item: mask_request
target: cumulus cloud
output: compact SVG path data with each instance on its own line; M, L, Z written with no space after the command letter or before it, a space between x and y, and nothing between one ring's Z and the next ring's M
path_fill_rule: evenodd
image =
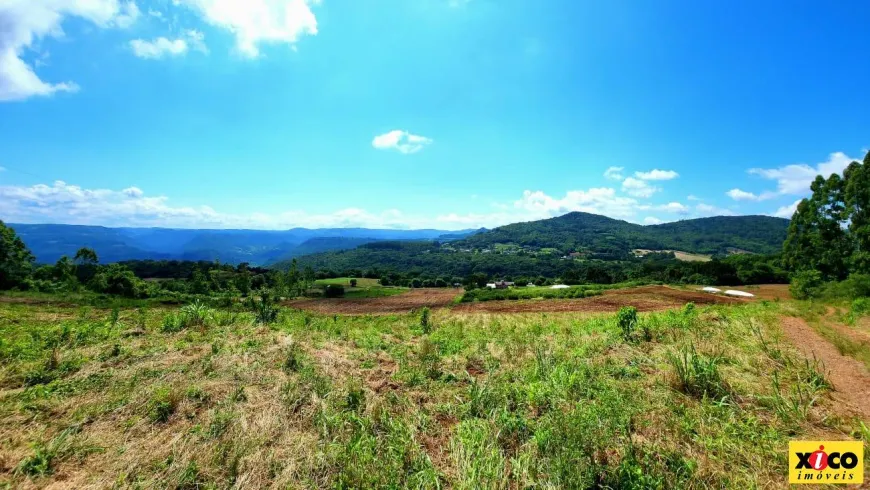
M403 130L394 130L381 135L375 136L372 142L372 146L377 149L384 150L394 150L406 154L416 153L433 142L432 139L419 135L415 135Z
M663 170L656 169L646 172L635 172L634 175L636 178L647 181L652 180L658 181L661 180L671 180L676 178L680 175L676 172L671 170Z
M624 178L622 185L622 190L628 194L635 197L646 198L650 197L661 189L650 185L646 181L632 177Z
M733 199L739 201L755 201L759 200L759 196L753 193L734 188L730 190L725 194Z
M119 0L39 0L13 1L5 0L0 3L0 73L0 101L22 100L35 96L49 96L58 92L75 92L80 88L73 81L50 82L44 81L35 73L34 68L22 58L24 52L44 37L64 37L62 25L67 18L78 18L99 28L128 27L139 17L139 10L134 2L119 2Z
M214 26L227 30L235 36L237 50L246 57L255 58L260 56L260 47L264 44L285 44L294 46L301 37L307 35L316 35L318 31L317 21L311 6L321 3L317 0L173 0L175 4L185 5L201 15L205 21Z
M184 33L185 37L172 40L165 37L159 37L153 40L149 41L138 39L131 40L129 44L135 56L145 59L160 59L166 57L181 56L187 53L190 48L194 49L201 52L208 52L207 48L204 42L204 34L195 30L189 30Z
M150 41L135 39L130 41L131 48L136 56L145 59L160 59L166 56L179 56L184 54L188 51L188 46L186 41L182 39L171 40L165 37L160 37Z
M802 195L808 193L812 182L819 174L826 178L835 173L842 174L843 170L853 161L857 159L848 156L841 152L830 153L827 161L812 166L805 164L793 164L782 167L769 169L756 168L749 170L750 174L757 175L763 178L776 181L777 189L775 193L771 192L770 195Z
M793 216L797 209L797 206L800 204L801 200L797 200L789 205L783 206L777 209L772 215L778 217L789 219Z
M340 209L330 213L311 214L304 211L294 210L272 213L223 213L209 206L176 206L165 196L155 196L134 185L118 190L84 188L57 180L52 185L16 186L0 186L0 216L11 222L34 223L59 223L116 226L172 227L183 228L229 228L284 229L300 226L313 228L324 227L415 228L456 229L499 226L510 223L536 220L558 216L574 211L586 212L634 222L649 222L648 212L654 210L674 214L713 215L735 213L699 203L695 212L678 202L655 205L619 194L616 189L605 187L566 191L563 195L550 195L540 190L526 190L517 199L491 203L492 212L464 213L442 213L436 216L406 215L395 209L374 212L358 208Z
M514 208L530 212L539 217L549 217L561 215L568 212L577 211L606 215L612 217L627 218L635 215L635 209L638 204L637 200L627 197L617 196L615 190L611 188L593 188L586 190L572 190L567 192L563 198L554 198L541 191L524 191L522 198L514 202Z
M624 167L619 167L611 166L603 173L604 177L610 180L622 180L624 177L622 173L624 171Z
M656 209L667 212L679 214L686 214L690 212L690 208L678 202L671 202L666 204L658 206Z
M647 216L649 217L644 218L643 223L646 225L655 225L663 223L663 221L658 218L651 216Z

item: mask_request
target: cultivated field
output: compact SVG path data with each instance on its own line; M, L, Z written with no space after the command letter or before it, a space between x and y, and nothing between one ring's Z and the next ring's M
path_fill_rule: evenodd
M285 302L285 306L321 313L356 314L384 314L407 313L423 307L435 308L450 307L459 312L498 312L502 313L521 312L614 312L623 306L633 306L640 311L657 311L681 307L690 301L699 305L714 304L739 304L751 301L700 292L695 289L663 286L643 286L631 288L604 290L601 295L574 299L547 299L491 301L456 304L463 290L447 288L413 289L399 295L381 298L350 298L304 299ZM768 291L769 286L756 287L752 291Z

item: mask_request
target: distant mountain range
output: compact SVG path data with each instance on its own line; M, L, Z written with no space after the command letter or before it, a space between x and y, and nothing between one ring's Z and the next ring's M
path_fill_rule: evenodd
M437 240L446 241L465 237L479 230L468 230L456 232L430 229L406 230L347 228L314 229L300 228L279 231L257 230L213 230L153 228L114 228L95 226L48 224L9 224L34 254L38 263L52 263L64 255L72 257L80 247L94 248L103 263L134 259L217 260L234 264L245 262L255 265L267 265L279 260L288 260L301 255L336 250L352 249L366 243L384 240Z
M442 275L463 277L476 271L491 275L558 276L571 261L561 259L567 254L572 254L571 259L629 260L634 249L669 250L723 256L734 253L755 253L766 254L779 252L786 237L789 220L764 216L715 217L686 220L666 224L643 226L588 213L573 212L556 218L513 224L472 234L448 244L429 242L383 242L365 244L351 250L323 252L299 258L300 264L335 271L381 271L410 272L434 276ZM283 268L289 264L281 260L274 267Z

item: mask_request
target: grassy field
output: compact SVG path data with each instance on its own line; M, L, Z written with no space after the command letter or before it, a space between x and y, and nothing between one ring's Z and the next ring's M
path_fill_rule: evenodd
M608 286L602 286L592 285L590 286L572 286L568 288L558 289L553 289L547 286L541 287L524 287L505 289L477 289L466 291L459 300L463 302L486 301L509 300L538 299L573 298L582 298L597 295Z
M26 304L0 304L0 488L29 488L57 483L66 487L167 488L532 488L722 488L785 487L787 441L792 438L870 437L857 421L839 414L829 395L829 385L819 366L805 361L780 339L779 318L784 305L766 302L736 307L693 308L638 316L555 314L469 315L441 309L421 314L370 316L319 315L283 309L274 324L257 324L252 313L202 307L111 310Z
M673 252L675 257L677 260L694 262L694 261L703 262L708 262L712 260L711 255L697 254L674 250L658 250L636 249L634 253L642 256L651 253L662 253Z
M342 285L349 289L351 279L356 279L358 288L362 288L375 287L380 285L379 280L370 278L359 278L339 277L341 278L320 279L315 281L315 284L323 286L328 285Z
M388 286L381 286L378 279L341 277L340 278L321 279L314 282L316 286L339 285L345 288L344 297L361 299L364 298L376 298L392 296L404 293L408 288ZM351 279L356 279L357 283L356 287L351 287L350 283Z

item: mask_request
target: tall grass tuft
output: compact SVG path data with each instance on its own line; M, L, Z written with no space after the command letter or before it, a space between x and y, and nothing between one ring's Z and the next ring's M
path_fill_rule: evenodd
M676 373L679 389L687 394L702 398L707 397L719 400L728 396L729 390L720 373L718 367L721 362L721 358L717 356L709 357L699 354L693 345L680 347L676 352L669 352L667 357Z

